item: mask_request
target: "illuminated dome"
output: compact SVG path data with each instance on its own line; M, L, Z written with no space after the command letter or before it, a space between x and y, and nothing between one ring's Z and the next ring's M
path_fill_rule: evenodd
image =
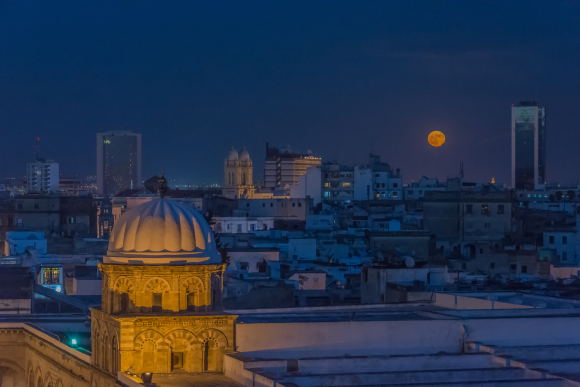
M110 238L108 251L104 263L153 264L217 264L221 263L216 247L212 231L202 215L192 208L171 199L156 198L130 210L123 214L115 224Z
M236 161L239 159L238 152L234 149L233 145L228 155L228 161Z
M248 151L244 147L240 153L239 160L240 161L250 161L250 156Z

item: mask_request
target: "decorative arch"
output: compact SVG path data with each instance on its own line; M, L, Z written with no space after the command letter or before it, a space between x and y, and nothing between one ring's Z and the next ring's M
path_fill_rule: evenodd
M204 302L205 292L205 287L203 281L200 277L195 276L191 276L186 279L181 283L179 295L179 302L180 310L187 310L198 311L201 306L206 303Z
M50 372L47 372L44 378L44 387L55 387L55 385L52 380L52 378Z
M198 334L201 342L204 343L209 340L213 341L217 344L219 348L223 349L228 347L228 342L226 336L221 332L215 329L207 329L202 331Z
M43 387L43 379L42 372L39 366L38 365L34 373L35 380L37 381L37 387Z
M170 292L171 288L169 284L165 279L157 277L156 277L149 279L145 284L143 290L145 292L157 293L161 293Z
M10 368L19 373L25 374L25 370L23 367L16 363L9 360L1 359L0 360L0 366ZM28 365L30 367L32 367L30 362L29 360Z
M169 344L171 348L175 349L176 343L187 343L187 348L184 349L188 351L193 347L194 343L195 344L199 341L197 337L191 332L183 329L179 329L168 333L165 337L165 341Z
M181 288L186 290L190 290L191 287L193 290L202 292L205 288L203 281L197 276L191 276L182 282Z
M63 384L59 378L56 382L55 387L63 387Z
M99 337L100 339L100 333L98 329L96 329L94 334L93 334L91 338L92 344L92 352L91 356L92 362L93 365L100 366L99 361L100 351L99 347L100 343Z
M135 288L134 284L132 280L125 276L121 276L117 278L113 287L113 290L119 293L131 292L135 290Z
M108 332L104 334L103 335L103 339L100 344L100 351L102 354L102 361L101 368L106 371L108 372L109 370L109 362L110 358L109 353L109 337Z
M152 330L147 330L142 332L135 338L134 343L134 349L140 351L145 343L146 342L154 342L156 350L163 349L167 349L167 343L165 343L162 336L159 332Z
M35 382L35 378L34 373L32 369L29 369L29 371L27 375L27 382L26 386L29 387L35 387L34 382Z

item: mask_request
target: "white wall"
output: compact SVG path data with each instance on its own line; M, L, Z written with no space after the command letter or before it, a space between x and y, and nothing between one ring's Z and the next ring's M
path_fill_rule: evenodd
M422 321L408 320L406 321L365 321L302 323L276 323L236 324L236 342L240 352L263 351L283 351L285 358L305 357L312 353L321 356L398 354L428 354L442 351L457 353L461 351L461 338L464 332L460 320L428 320Z
M102 295L102 279L81 279L73 278L73 284L72 288L73 288L71 295Z
M373 199L372 174L372 170L365 168L360 168L355 165L354 172L354 200L364 200ZM369 190L367 194L367 185Z
M567 317L550 316L548 311L544 317L526 317L526 312L534 313L535 309L507 311L511 314L517 313L513 318L501 316L506 310L483 311L475 318L464 318L437 320L361 321L304 323L254 323L236 325L236 341L240 352L271 351L274 355L283 353L284 358L295 358L313 356L373 355L386 354L432 354L442 351L459 354L465 341L478 341L485 344L498 345L563 345L580 344L580 336L577 332L580 321L580 316Z

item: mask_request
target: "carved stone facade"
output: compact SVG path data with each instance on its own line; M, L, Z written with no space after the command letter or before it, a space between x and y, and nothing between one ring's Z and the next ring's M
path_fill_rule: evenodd
M103 277L102 310L92 309L93 364L106 372L113 374L119 371L125 371L132 366L137 373L144 372L166 373L178 370L189 372L223 371L223 354L235 351L234 336L234 324L236 316L224 315L204 315L203 313L221 310L222 277L226 265L199 265L169 266L99 264Z
M0 327L0 386L28 387L116 387L116 377L97 369L90 364L90 356L70 351L62 348L67 346L54 339L45 337L46 335L32 327L25 326L21 328L8 328ZM17 323L3 323L2 326L17 325L26 325Z

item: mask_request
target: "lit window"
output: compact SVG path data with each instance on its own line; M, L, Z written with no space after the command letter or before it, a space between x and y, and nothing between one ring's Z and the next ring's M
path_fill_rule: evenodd
M60 268L43 268L42 271L42 283L45 285L58 285L60 280Z
M330 183L325 183L324 187L325 186L326 187L330 187Z
M393 197L396 198L398 197L398 192L393 192Z
M351 186L350 182L346 182L341 186L346 187L350 187Z

